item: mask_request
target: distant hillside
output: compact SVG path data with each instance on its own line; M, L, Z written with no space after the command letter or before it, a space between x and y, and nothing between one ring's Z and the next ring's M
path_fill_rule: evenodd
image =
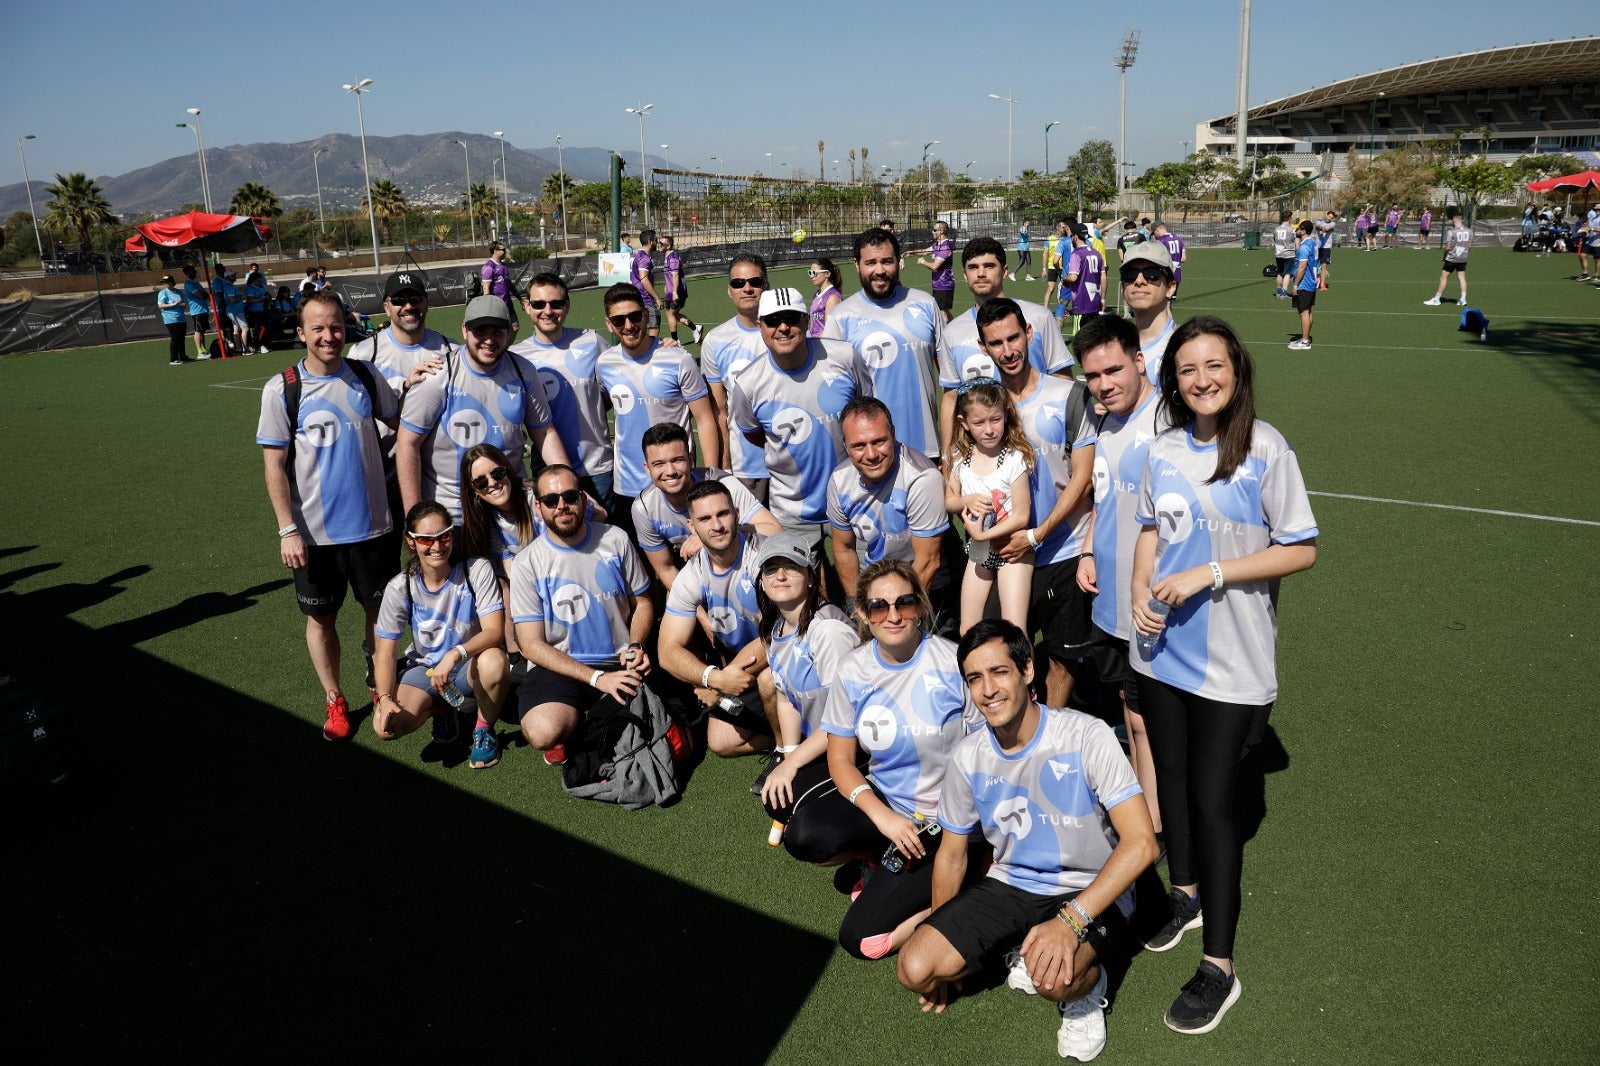
M214 207L223 212L237 187L254 180L278 194L286 209L301 205L316 209L318 170L325 210L346 210L359 205L363 192L360 138L349 134L329 134L312 141L207 147L206 156ZM466 144L473 183L488 183L499 174L500 141L490 135L449 133L367 138L367 152L373 178L395 181L413 204L459 204L465 197L466 172L460 140ZM197 156L190 152L120 175L95 178L118 215L147 212L159 215L174 213L181 205L202 201ZM555 147L523 150L506 143L505 154L512 202L535 200L546 177L558 169ZM561 156L567 172L577 181L606 180L609 175L610 148L563 147ZM21 182L0 187L0 218L27 207L27 194ZM42 217L49 197L43 190L54 179L32 181L35 206ZM673 167L669 161L650 155L651 167ZM314 168L311 153L325 147ZM638 156L623 149L624 158L634 162Z

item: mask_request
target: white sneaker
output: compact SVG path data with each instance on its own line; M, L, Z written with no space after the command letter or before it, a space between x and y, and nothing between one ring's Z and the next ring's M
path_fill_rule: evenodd
M1298 339L1291 342L1287 345L1288 349L1299 351L1310 350L1312 346L1311 342L1302 339Z
M209 360L213 358L210 351L199 353L196 358L199 360Z
M258 348L258 354L269 354L269 347L263 345Z
M1012 952L1009 957L1010 961L1006 983L1011 989L1027 995L1037 995L1037 990L1028 972L1025 959L1018 953Z
M1438 306L1442 303L1440 297L1436 296L1427 300L1423 301L1424 305L1431 306Z
M1108 984L1104 966L1095 985L1086 996L1060 1004L1061 1021L1057 1044L1058 1054L1063 1058L1083 1062L1091 1061L1103 1050L1106 1040L1104 1010L1107 1005L1105 994Z
M703 326L699 324L693 325L692 334L693 343L700 345L703 333Z
M1015 273L1008 273L1007 279L1014 282L1016 279Z
M1025 275L1025 280L1031 282L1036 280L1035 276L1029 274Z

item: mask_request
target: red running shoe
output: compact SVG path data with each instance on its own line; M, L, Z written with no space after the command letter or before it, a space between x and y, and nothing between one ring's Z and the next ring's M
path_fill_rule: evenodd
M352 731L347 700L341 694L328 698L326 706L326 720L322 730L323 738L329 741L337 741L349 739Z
M543 761L550 766L563 766L567 760L564 745L558 743L542 753Z

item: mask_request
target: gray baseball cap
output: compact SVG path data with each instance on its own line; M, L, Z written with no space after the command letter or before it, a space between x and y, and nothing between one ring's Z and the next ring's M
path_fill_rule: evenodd
M800 568L809 569L813 564L811 541L799 534L790 532L781 532L765 540L760 547L756 560L758 569L773 560L782 560Z
M486 325L498 325L510 329L512 321L509 309L505 301L498 296L482 295L471 299L466 306L464 316L464 325L469 328Z
M1129 247L1122 257L1120 266L1127 266L1141 260L1149 262L1172 273L1173 267L1170 253L1165 245L1159 241L1148 240Z

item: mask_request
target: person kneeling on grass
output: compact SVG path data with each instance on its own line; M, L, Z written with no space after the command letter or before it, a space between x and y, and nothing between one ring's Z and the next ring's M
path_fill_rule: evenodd
M1088 714L1037 705L1029 695L1034 673L1031 640L1021 628L1001 618L980 621L963 637L957 652L964 681L987 725L957 742L944 775L938 816L943 832L933 861L932 912L903 947L896 968L901 985L918 994L924 1010L942 1011L962 978L1009 952L1009 987L1057 1003L1061 1019L1056 1048L1062 1057L1088 1062L1105 1047L1106 959L1129 959L1135 946L1125 921L1132 909L1132 885L1157 856L1154 833L1138 781L1109 726ZM984 878L964 889L974 828L993 849L994 862Z
M452 526L448 511L436 501L421 501L407 513L405 539L412 558L385 588L375 627L374 675L378 695L372 720L375 733L386 740L410 734L431 716L435 743L454 741L458 728L453 697L474 696L478 707L470 760L472 769L490 768L500 760L494 724L509 690L508 660L503 647L504 612L500 588L489 562L481 557L452 565ZM395 645L407 627L415 639L400 661L398 684Z

